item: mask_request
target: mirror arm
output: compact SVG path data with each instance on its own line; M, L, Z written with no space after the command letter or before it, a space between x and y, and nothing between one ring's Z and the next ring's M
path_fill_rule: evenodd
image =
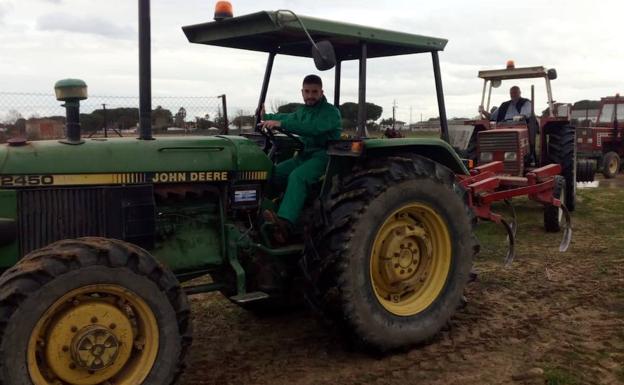
M284 9L280 9L276 11L278 15L279 16L279 14L284 12L289 13L293 16L300 25L304 32L307 36L312 45L318 50L318 47L315 42L312 38L307 29L299 17L293 11ZM278 24L280 21L279 17L278 16Z

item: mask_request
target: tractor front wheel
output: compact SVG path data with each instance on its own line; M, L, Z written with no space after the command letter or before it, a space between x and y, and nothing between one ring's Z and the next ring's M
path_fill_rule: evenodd
M621 162L620 158L617 153L611 151L606 153L603 159L603 174L605 178L615 178L620 170Z
M122 385L168 385L173 383L181 372L185 355L190 343L189 306L175 276L141 248L121 241L101 238L83 238L56 242L47 247L32 252L0 277L0 333L2 338L0 353L0 382L4 385L49 385L60 384L83 385L111 384Z
M314 296L318 305L330 319L358 343L378 351L385 351L423 342L434 336L448 321L459 305L471 269L473 255L478 249L472 230L471 213L463 199L463 192L454 182L454 175L446 168L425 158L390 157L372 162L364 169L340 183L325 206L328 227L318 232L305 257L306 276L311 278L309 297Z

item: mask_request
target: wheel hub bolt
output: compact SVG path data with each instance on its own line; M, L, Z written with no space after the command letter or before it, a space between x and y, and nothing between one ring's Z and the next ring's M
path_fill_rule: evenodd
M78 330L76 326L72 326L71 328L71 332L75 332L74 333L78 331L76 330Z
M98 322L98 318L94 316L94 317L91 318L91 323L96 323Z

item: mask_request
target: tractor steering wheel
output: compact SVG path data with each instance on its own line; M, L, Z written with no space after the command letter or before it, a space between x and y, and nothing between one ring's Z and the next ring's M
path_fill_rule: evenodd
M289 132L279 127L275 127L272 129L267 129L262 127L262 123L257 123L256 130L262 134L265 138L268 143L266 144L264 149L270 159L273 161L278 150L278 146L276 137L273 130L277 131L285 135L294 140L297 144L297 150L303 150L304 146L303 142L300 138Z
M301 139L297 136L290 132L280 127L275 127L274 129L279 132L285 135L293 140L297 143L297 149L299 150L303 150L305 146L305 145Z

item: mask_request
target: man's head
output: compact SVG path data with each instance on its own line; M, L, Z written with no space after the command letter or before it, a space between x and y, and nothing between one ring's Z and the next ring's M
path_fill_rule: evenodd
M518 86L514 86L510 88L510 94L511 100L515 103L519 101L521 97L521 91L519 87Z
M302 96L304 101L307 106L312 106L318 103L323 95L322 82L321 78L319 76L311 74L306 76L303 81L302 90Z

